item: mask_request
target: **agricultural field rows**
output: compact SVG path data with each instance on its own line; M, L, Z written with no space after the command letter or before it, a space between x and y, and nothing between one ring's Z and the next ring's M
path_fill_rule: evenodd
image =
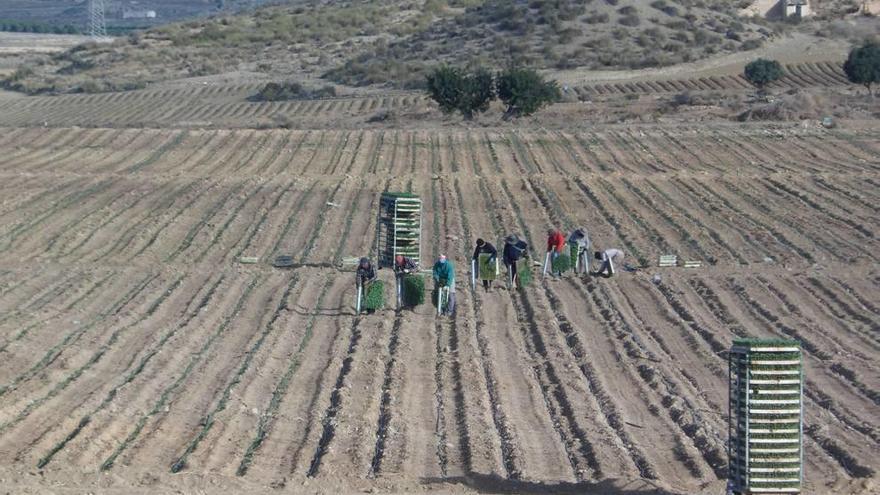
M372 115L380 111L422 106L426 104L424 96L414 93L402 92L360 97L342 97L312 100L299 100L279 102L257 102L248 100L260 89L260 84L224 84L201 86L172 86L128 92L47 96L0 100L0 125L15 126L37 126L46 125L65 127L75 126L90 127L256 127L268 125L279 119L289 119L354 115Z
M371 116L383 110L413 110L427 107L428 101L423 94L412 92L393 92L377 95L277 102L256 102L248 100L262 87L257 82L248 84L172 85L151 89L127 92L30 97L0 100L0 126L105 127L187 127L238 128L274 126L285 120L355 116ZM594 84L572 87L581 100L625 94L650 94L751 89L751 85L740 75L720 75L711 77L673 79L640 80ZM786 75L769 87L782 89L849 85L840 64L829 62L787 64Z
M581 98L608 95L670 93L753 89L753 87L741 74L700 77L664 79L660 78L612 83L591 84L573 88ZM777 88L782 89L839 86L850 84L842 68L842 64L833 62L811 62L807 63L787 64L783 67L785 72L783 77L769 85L770 89Z
M279 487L343 479L352 488L389 478L408 486L448 479L475 488L681 494L716 493L726 485L727 348L741 335L793 338L802 341L807 371L805 433L806 478L808 493L870 493L880 464L875 453L880 441L880 280L877 233L880 216L880 137L875 131L782 131L760 127L642 127L609 127L599 132L515 131L308 131L3 128L0 139L0 464L49 473L100 470L143 479L144 473L211 473ZM455 319L436 319L431 307L354 315L354 274L337 268L345 256L373 255L378 194L389 190L412 191L423 199L423 263L444 252L458 265L458 311ZM514 292L471 290L465 275L474 238L498 239L518 231L541 258L545 230L552 225L567 229L584 224L598 247L621 247L637 271L609 279L563 277ZM655 268L661 253L704 262L700 269ZM269 263L278 254L294 256L294 269L276 270ZM242 256L260 257L257 265L238 263Z

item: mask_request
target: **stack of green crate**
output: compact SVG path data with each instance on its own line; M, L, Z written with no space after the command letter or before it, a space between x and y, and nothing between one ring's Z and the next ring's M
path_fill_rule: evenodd
M421 201L417 196L407 193L383 193L380 199L380 209L377 224L377 242L378 264L380 268L393 266L394 260L397 255L401 255L419 262L421 253L420 247L421 227Z
M799 342L792 340L736 339L729 355L730 384L729 417L729 449L730 479L735 494L800 493L803 477L803 449L802 444L803 422L803 375L802 356Z

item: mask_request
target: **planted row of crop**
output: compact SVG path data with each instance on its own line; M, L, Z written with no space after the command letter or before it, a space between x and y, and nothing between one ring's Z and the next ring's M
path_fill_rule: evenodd
M81 433L83 429L91 422L91 418L107 408L125 386L133 382L143 371L154 357L163 349L165 344L182 329L187 327L196 317L200 315L211 301L225 277L221 275L207 290L196 307L188 311L187 315L179 324L171 326L147 352L135 363L138 355L134 354L123 372L127 372L122 381L114 386L107 394L101 403L94 408L87 414L81 417L76 427L41 457L37 465L38 469L44 467L53 459L56 454L62 450ZM185 304L184 308L190 308L199 295L198 291L193 293L192 298Z
M20 315L26 313L38 314L40 309L49 303L54 301L69 289L69 285L65 284L61 284L26 308L21 308L7 314L2 320L3 321L15 315ZM100 279L92 285L82 294L63 307L58 313L64 315L79 307L81 303L89 298L94 294L110 279L118 275L111 271L104 277ZM35 322L23 327L10 339L5 342L0 347L0 353L5 352L10 345L21 340L29 334L31 330L41 325L45 325L47 320Z
M435 324L438 362L442 364L444 372L440 378L448 374L451 379L452 387L442 387L437 391L449 395L453 422L450 426L454 426L455 432L454 445L458 446L458 453L465 472L472 472L474 468L471 435L468 419L471 415L469 405L464 396L465 387L460 359L449 359L446 354L461 357L463 352L459 346L459 318L454 318L447 320L437 320ZM456 217L443 213L455 210L461 211L463 206L451 204L455 199L450 200L447 196L448 189L444 187L441 191L440 197L441 209L432 211L435 216L442 214L443 232L453 232L451 221ZM447 236L437 244L447 252L454 251L459 247L450 244L451 238ZM470 246L470 240L464 227L460 226L465 234L461 240L465 253ZM438 416L440 421L445 420L445 407ZM440 464L445 475L448 458ZM446 405L446 400L442 395L438 395L442 404ZM456 311L461 311L464 305L458 305Z
M200 419L198 424L202 427L185 445L184 450L171 465L171 472L176 473L183 470L186 466L189 455L193 453L201 442L208 434L215 423L216 416L226 409L233 392L241 382L244 375L251 365L256 354L262 347L266 339L275 329L276 323L280 318L282 313L290 310L289 300L300 279L298 274L294 274L291 278L276 307L271 317L265 325L257 338L245 353L241 363L226 385L212 410ZM266 412L273 415L278 406L271 401Z
M392 414L391 408L392 396L392 385L394 368L397 361L397 351L399 346L401 325L403 321L401 317L396 315L391 331L388 346L388 358L385 364L380 395L381 396L375 437L376 441L369 469L368 476L374 477L380 473L384 457Z
M546 408L572 467L572 472L576 479L585 479L588 472L594 477L601 477L602 471L595 454L595 449L584 428L577 419L572 401L562 384L551 354L544 339L543 333L537 323L540 319L535 310L533 303L525 292L519 291L513 296L513 306L524 346L533 363L531 370L542 394ZM502 183L509 204L513 207L518 223L528 237L529 234L522 215L506 185ZM562 212L559 221L569 221ZM493 199L489 197L490 204L496 205ZM536 248L529 236L529 244Z
M163 217L165 214L178 199L187 197L202 184L197 181L182 184L179 188L165 188L166 192L157 200L154 208L148 210L137 220L128 222L128 227L124 229L115 241L106 243L110 246L105 250L95 255L94 259L102 259L116 253L124 252L145 231L152 220ZM166 220L162 227L156 230L148 240L134 255L136 257L140 255L155 242L158 237L170 223L174 221L194 204L196 200L208 191L210 187L202 187L200 191L191 197L190 201L185 204ZM68 251L71 254L86 244L98 231L94 230L86 237L83 242L75 246Z
M38 287L43 290L32 294L28 294L14 302L14 310L5 311L0 317L0 324L4 323L14 318L29 314L37 314L48 304L55 301L77 283L80 273L73 274L73 276L56 280ZM9 289L18 289L17 284ZM29 302L25 302L32 298L36 298Z
M238 218L240 213L253 197L258 195L262 191L266 184L262 183L256 187L251 189L250 193L246 194L242 200L236 205L228 215L226 220L219 228L215 228L210 238L201 251L193 260L197 263L203 261L211 249L215 246L232 223Z
M722 178L716 182L725 190L734 195L744 203L750 205L754 208L758 205L762 205L761 209L773 215L773 223L784 226L823 249L829 255L840 260L849 260L842 252L843 248L847 247L858 254L863 252L861 244L848 241L840 236L829 236L827 229L821 228L817 230L815 219L802 217L799 211L787 205L780 206L784 212L774 214L771 203L766 195L762 195L759 191L748 191L752 186L743 182L736 183Z
M815 261L813 255L790 240L775 227L760 220L755 216L737 207L722 194L696 180L686 181L672 178L671 182L693 197L698 198L705 204L710 205L714 203L719 203L726 209L733 214L726 217L730 224L745 224L737 229L745 239L754 240L754 232L756 227L765 232L780 244L810 263ZM762 251L766 252L766 243L756 239L751 243Z
M522 473L521 463L514 447L513 433L505 412L502 407L497 386L498 381L489 349L489 342L486 336L486 320L476 296L476 291L470 291L471 306L476 314L474 319L475 323L474 332L479 352L479 357L489 400L489 408L500 444L502 466L507 477L514 479L520 478ZM465 215L465 201L457 178L453 183L458 203L459 220L463 230L463 242L467 251L470 246L470 240L474 238ZM496 215L487 215L495 237L500 238L505 235ZM481 188L485 187L482 180L479 180Z
M359 318L355 318L351 326L350 335L347 351L340 367L334 386L330 395L330 402L321 419L322 431L315 451L306 474L310 477L317 476L324 456L335 435L336 418L342 406L342 390L347 386L346 380L352 368L352 363L362 335L360 325L363 320ZM238 474L244 474L240 466Z
M185 131L178 131L173 138L158 148L150 155L129 167L124 172L127 174L131 174L140 172L157 162L172 150L182 143L189 133Z
M116 460L137 438L150 419L161 415L167 412L165 406L177 390L190 375L195 368L208 353L215 343L229 328L231 323L239 314L244 304L248 299L254 288L262 282L264 276L258 276L253 278L251 282L245 289L232 309L205 342L199 350L192 354L189 362L173 383L164 389L151 409L136 421L132 430L128 435L101 464L101 470L108 470L113 466Z
M858 333L869 345L876 346L880 341L880 323L875 319L863 315L822 284L820 280L814 277L808 277L805 284L799 284L816 300L822 302L823 308L829 311L834 317L844 321L850 321L855 323L847 326L847 330Z
M136 297L152 282L160 275L156 274L144 278L118 299L112 302L106 310L100 313L88 324L80 325L66 334L62 340L47 350L41 359L24 372L18 375L5 385L0 386L0 397L9 391L15 389L18 385L40 373L59 357L69 346L74 344L87 332L96 327L108 317L116 315Z
M54 202L47 209L31 218L17 224L2 236L0 236L5 242L0 252L5 252L10 250L13 246L16 240L28 232L39 226L59 212L64 211L73 206L88 198L94 197L118 184L122 180L117 178L107 178L82 189L77 190Z
M687 396L682 394L682 387L663 373L662 367L645 364L637 367L637 375L644 384L659 395L662 404L667 410L667 416L691 442L718 478L723 479L726 475L726 456L724 452L724 441L714 427L714 422L705 417L701 412L701 408L694 404ZM585 287L579 287L586 297L592 300L597 309L599 315L623 344L625 354L631 358L640 359L661 363L643 340L639 337L639 333L613 302L617 300L603 283L594 285L592 282ZM700 472L700 468L688 455L682 439L676 438L676 456L692 471ZM659 416L659 408L648 399L648 410ZM675 359L674 355L668 355L667 360ZM637 306L630 306L636 311Z
M56 396L76 381L86 372L99 362L114 346L125 332L141 324L154 315L159 308L168 300L181 285L183 281L183 276L179 276L167 289L161 291L157 297L135 321L115 329L106 342L95 351L86 363L69 373L49 391L45 394L29 402L25 408L11 420L0 425L0 435L26 418L35 410Z
M641 477L647 479L658 479L656 469L648 459L643 451L636 444L631 436L625 428L622 417L613 398L604 387L594 366L589 358L588 346L584 345L574 324L565 316L561 300L548 285L546 292L550 306L558 322L570 355L575 362L586 382L591 393L595 398L599 410L607 424L624 447L639 472ZM594 461L596 465L594 469L599 470L598 461ZM576 284L573 280L569 280L569 284Z
M193 224L175 249L171 251L164 259L165 263L173 261L193 244L194 239L203 228L207 225L210 220L222 210L224 210L231 198L240 194L245 187L245 183L240 183L228 188L225 195L220 196L207 210L195 224Z

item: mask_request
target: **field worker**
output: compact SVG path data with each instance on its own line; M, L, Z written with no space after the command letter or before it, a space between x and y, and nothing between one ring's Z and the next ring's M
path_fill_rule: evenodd
M590 266L590 258L588 254L590 250L591 244L587 230L583 228L576 228L570 235L568 239L569 244L577 246L578 249L577 260L572 260L579 268L579 272L584 273L589 272Z
M551 271L552 269L552 263L558 256L564 252L565 244L566 243L565 238L559 230L552 228L548 230L547 251L550 255ZM562 275L561 273L554 271L553 273L554 277Z
M439 288L444 287L449 287L449 295L445 314L452 315L454 311L455 303L455 284L454 267L451 261L449 261L445 255L441 254L433 267L433 279L439 295Z
M411 273L418 270L418 264L410 258L398 254L395 258L394 270L396 275L401 276Z
M527 248L527 244L519 238L515 233L505 238L505 243L502 255L502 259L507 269L509 275L509 279L514 287L518 285L517 269L516 262L525 255Z
M479 257L482 253L491 255L488 261L489 265L496 264L496 276L497 274L497 250L492 244L487 242L480 238L476 242L476 246L472 258L476 263L477 269L479 274ZM488 291L491 288L492 280L482 280L484 290Z
M608 249L603 252L595 251L595 258L601 262L601 267L593 274L609 278L614 275L615 271L614 264L623 262L624 254L620 249Z
M358 269L357 267L356 281L357 287L366 287L366 284L376 279L376 272L369 259L365 257L362 257L359 262Z

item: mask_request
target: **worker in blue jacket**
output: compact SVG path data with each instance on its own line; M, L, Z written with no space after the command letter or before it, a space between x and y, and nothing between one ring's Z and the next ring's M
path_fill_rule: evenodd
M454 314L455 300L455 281L454 268L453 264L446 256L441 254L437 261L433 267L432 273L435 284L439 294L439 288L444 287L449 287L449 296L445 314L450 315Z

